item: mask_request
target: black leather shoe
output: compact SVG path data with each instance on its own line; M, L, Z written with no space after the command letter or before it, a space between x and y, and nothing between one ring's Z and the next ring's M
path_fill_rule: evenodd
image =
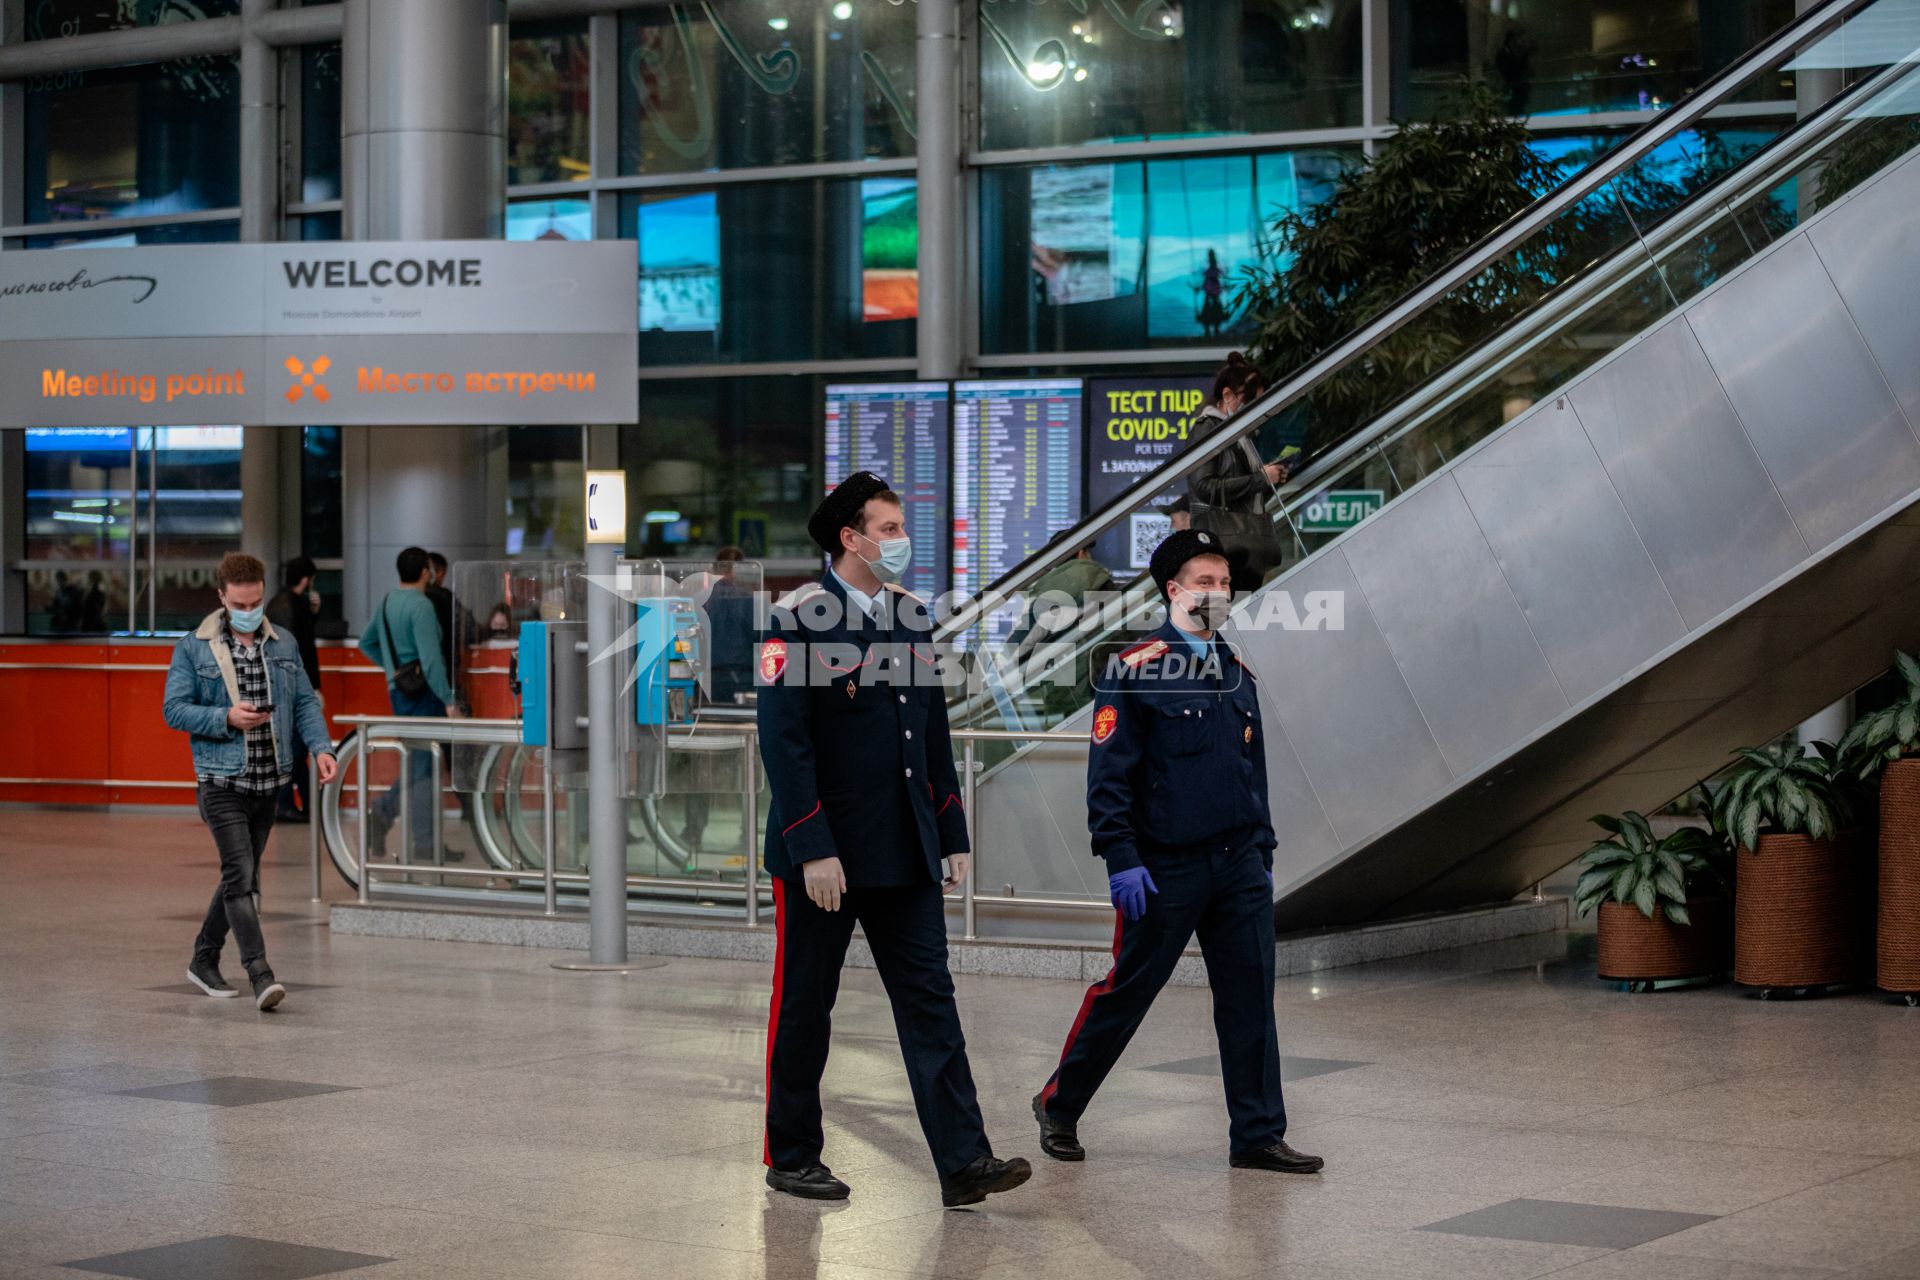
M1030 1163L1021 1157L1003 1161L983 1154L954 1175L942 1180L942 1198L944 1207L953 1208L980 1203L989 1195L1015 1189L1029 1180L1032 1170Z
M824 1164L814 1163L798 1170L787 1171L769 1167L766 1174L766 1183L771 1188L801 1198L820 1200L846 1200L850 1195L850 1187L844 1182L834 1177Z
M1043 1153L1056 1160L1072 1162L1085 1161L1086 1153L1077 1138L1076 1126L1052 1118L1045 1107L1041 1095L1036 1095L1032 1101L1032 1108L1040 1129L1040 1145Z
M1230 1155L1230 1167L1298 1174L1312 1174L1320 1171L1324 1165L1324 1158L1300 1153L1283 1141L1268 1147Z

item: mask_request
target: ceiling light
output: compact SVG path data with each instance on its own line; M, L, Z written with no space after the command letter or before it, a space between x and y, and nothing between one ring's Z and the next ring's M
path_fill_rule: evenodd
M788 29L789 25L789 20L784 17L774 17L768 19L767 24L773 31L784 31Z
M853 13L853 5L847 0L841 0L833 6L832 13L835 19L845 21L851 18Z

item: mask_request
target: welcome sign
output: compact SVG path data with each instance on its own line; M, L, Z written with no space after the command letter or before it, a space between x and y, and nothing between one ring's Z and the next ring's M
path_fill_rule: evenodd
M626 423L637 416L636 247L632 242L433 242L229 245L0 253L0 426L190 425L213 421L261 425Z

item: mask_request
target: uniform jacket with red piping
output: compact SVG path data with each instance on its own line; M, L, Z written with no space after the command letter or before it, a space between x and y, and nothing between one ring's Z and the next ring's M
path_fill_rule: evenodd
M1258 847L1269 870L1276 841L1270 818L1263 732L1254 675L1218 637L1198 656L1170 620L1139 643L1100 655L1095 670L1095 706L1088 763L1087 794L1092 848L1113 873L1141 865L1141 851L1178 854L1225 840L1249 840Z
M828 572L819 585L801 589L776 606L772 625L755 649L758 739L772 798L765 838L765 862L770 874L791 881L801 880L801 863L829 857L840 857L850 887L878 887L941 879L940 859L969 850L948 724L946 694L932 642L933 618L925 602L898 587L879 593L885 626L856 613L837 577Z

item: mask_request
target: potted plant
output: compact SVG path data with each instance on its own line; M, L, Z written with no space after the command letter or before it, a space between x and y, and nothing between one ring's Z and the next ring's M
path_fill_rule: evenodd
M1724 874L1727 862L1725 842L1715 832L1687 825L1661 837L1644 814L1630 811L1617 818L1601 814L1590 820L1609 835L1582 855L1583 872L1575 888L1575 908L1583 916L1598 908L1598 972L1602 978L1627 982L1630 989L1651 990L1656 982L1712 977L1726 972L1731 958L1731 909Z
M1856 980L1861 956L1855 908L1859 889L1855 858L1848 858L1839 837L1849 810L1844 774L1829 743L1810 754L1796 741L1788 740L1764 747L1745 748L1710 803L1714 825L1736 846L1735 982L1761 988L1764 997L1778 990L1819 989Z
M1839 750L1854 776L1863 782L1878 781L1878 839L1876 981L1881 988L1905 995L1909 1004L1920 1003L1920 661L1905 653L1895 652L1895 666L1903 687L1890 705L1859 717L1842 739Z

